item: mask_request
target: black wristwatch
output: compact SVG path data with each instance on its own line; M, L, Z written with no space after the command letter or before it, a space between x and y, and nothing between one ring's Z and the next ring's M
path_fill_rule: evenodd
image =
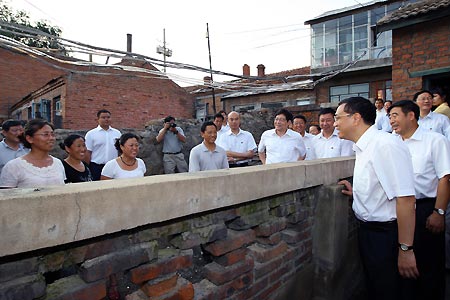
M445 210L438 208L434 208L434 212L435 210L439 215L444 216L446 212Z
M401 243L398 244L400 249L403 251L408 251L413 249L413 246L409 246L405 244Z

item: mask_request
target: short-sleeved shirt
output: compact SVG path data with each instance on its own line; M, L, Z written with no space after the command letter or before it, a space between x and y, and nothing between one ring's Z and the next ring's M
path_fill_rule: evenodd
M138 158L136 158L137 162L138 165L136 169L129 171L130 170L125 170L121 168L117 161L117 159L114 159L106 163L102 170L101 175L104 176L114 179L127 178L132 178L143 177L146 171L146 167L145 164L142 159Z
M33 165L21 157L9 161L4 167L0 179L0 185L7 187L32 188L40 188L45 186L58 185L64 185L64 181L66 178L63 165L60 160L52 156L53 163L47 167L40 168Z
M450 140L450 123L449 118L444 115L433 112L430 112L428 115L423 118L419 117L418 123L421 128L425 130L433 131L439 133L443 135L448 139Z
M392 127L390 124L390 120L388 114L385 114L381 116L376 118L375 125L376 125L378 130L380 130L391 133L392 131Z
M354 156L353 146L353 142L348 140L340 139L338 135L338 131L335 129L330 137L326 139L323 135L323 132L320 133L313 138L313 143L314 151L316 159L325 158L339 157L344 156Z
M371 126L360 138L353 147L356 155L353 180L353 209L357 218L364 221L374 221L383 222L395 220L397 218L396 211L396 197L415 196L413 170L410 154L406 145L393 135L379 130L375 126Z
M0 174L5 164L9 161L29 153L30 149L25 148L22 144L19 144L19 146L17 150L14 149L9 146L5 141L5 139L3 139L0 143Z
M290 129L289 128L283 136L277 136L275 129L265 131L262 135L258 148L258 151L261 153L266 152L266 164L278 163L287 162L293 162L298 161L299 157L303 157L306 153L306 148L304 143L300 134Z
M302 138L303 141L305 145L306 151L306 155L305 160L312 160L316 159L313 142L313 139L315 136L311 134L305 132L305 134Z
M81 172L77 170L70 165L65 161L63 160L62 162L65 170L66 178L65 183L71 183L86 182L93 181L92 176L92 175L88 166L85 162L81 162L83 163L85 167L85 171Z
M111 127L107 130L105 130L99 126L89 131L88 131L85 137L85 141L87 149L92 152L91 157L91 162L98 164L104 164L112 159L117 158L118 152L114 145L116 140L116 139L120 138L121 134L120 131Z
M257 148L256 143L251 133L247 131L240 129L239 130L238 134L234 134L231 129L221 134L220 138L217 139L216 144L223 148L226 151L230 151L234 152L243 153L250 151L255 151ZM239 162L249 161L247 160L243 160Z
M414 173L414 179L416 195L416 199L436 197L439 179L450 173L450 142L443 136L435 132L430 132L423 129L419 126L412 136L404 141L408 148L411 154ZM401 141L402 139L401 135L396 135Z
M216 145L216 147L212 152L202 143L191 149L189 161L189 172L194 172L207 170L228 169L229 167L225 150L219 146Z
M181 152L182 148L182 143L178 138L176 134L175 134L169 130L168 129L164 136L163 145L163 153L176 153ZM176 127L176 129L181 135L185 136L185 135L183 131L180 127ZM162 128L159 133L161 133L166 129Z

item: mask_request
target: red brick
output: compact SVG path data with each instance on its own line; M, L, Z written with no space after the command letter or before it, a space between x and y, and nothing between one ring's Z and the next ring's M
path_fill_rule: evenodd
M272 220L259 225L259 226L255 227L255 233L257 237L267 237L272 235L286 228L286 220L283 218L279 218Z
M103 280L95 282L89 283L85 283L79 276L75 275L74 276L66 277L56 281L47 287L47 295L52 295L51 299L64 300L71 300L75 299L80 300L99 300L105 298L107 293L106 286L106 282Z
M148 300L148 298L142 290L139 290L125 296L125 300Z
M283 262L283 257L278 257L268 262L262 263L255 262L254 264L254 268L255 278L258 279L262 278L268 275L279 267Z
M268 237L257 237L256 242L260 244L269 245L275 245L281 242L281 236L280 232L278 232Z
M286 251L288 247L286 243L283 241L276 245L272 246L268 245L265 245L255 244L248 247L250 251L249 254L253 256L257 262L266 262L278 257L283 256Z
M181 277L179 277L175 289L171 292L167 294L157 297L149 297L149 300L190 300L194 299L194 289L192 283Z
M220 256L224 254L232 251L246 245L253 243L255 240L255 234L253 230L249 229L248 230L240 231L228 230L227 238L220 240L216 241L205 246L204 247L205 250L215 256Z
M245 261L229 266L225 267L213 262L209 264L204 267L204 273L206 278L213 283L217 285L221 285L232 280L245 273L253 269L254 265L254 260L250 257L246 257Z
M245 259L245 257L249 249L245 248L239 248L239 249L232 251L214 259L214 261L222 265L223 266L227 266L232 265L238 262L246 260Z
M152 297L157 297L167 293L177 285L178 274L174 273L174 274L168 276L160 277L154 280L148 282L144 284L141 288L147 296Z
M210 300L225 299L226 297L224 286L218 286L214 284L206 279L204 279L198 283L194 284L194 288L195 294L194 298L197 300Z
M268 286L268 279L267 277L253 283L249 288L233 296L233 300L240 300L257 299L259 300L259 298L251 298L255 295L261 291Z
M146 264L133 269L130 271L131 277L131 281L136 284L138 284L158 277L159 276L169 274L181 269L187 268L192 266L192 258L193 254L192 250L185 250L187 251L182 251L180 256L171 257L159 259L157 262L150 264Z

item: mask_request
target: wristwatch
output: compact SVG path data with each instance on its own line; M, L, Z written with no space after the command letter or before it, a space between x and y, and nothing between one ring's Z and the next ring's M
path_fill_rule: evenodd
M445 213L445 210L438 208L434 208L434 212L435 211L440 215L442 216L445 215L446 211Z
M408 251L413 249L413 246L409 246L405 244L401 243L399 243L399 248L403 251Z

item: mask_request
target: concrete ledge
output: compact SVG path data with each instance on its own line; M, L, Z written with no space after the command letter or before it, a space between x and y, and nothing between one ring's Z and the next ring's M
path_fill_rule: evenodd
M1 230L0 257L81 240L140 226L160 222L219 208L238 204L278 194L324 184L325 185L336 183L339 179L353 176L354 158L349 157L284 164L192 173L153 176L128 180L115 180L67 185L60 187L49 187L38 190L24 189L0 190L0 214Z

